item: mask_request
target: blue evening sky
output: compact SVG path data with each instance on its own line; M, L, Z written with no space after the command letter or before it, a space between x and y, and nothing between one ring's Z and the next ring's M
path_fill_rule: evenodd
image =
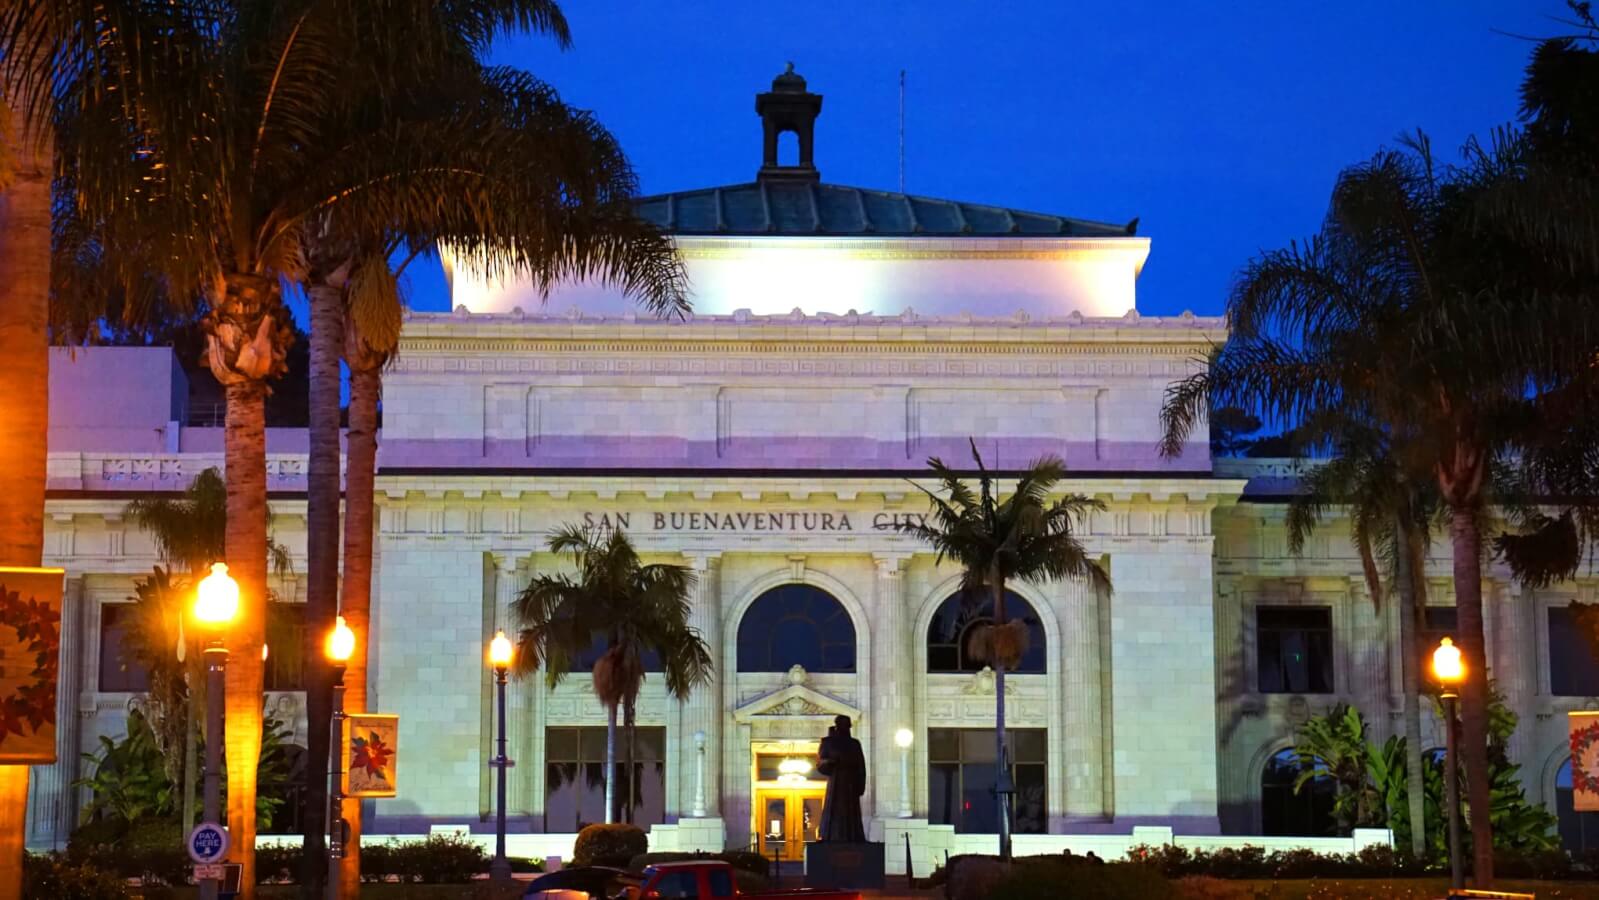
M897 188L897 73L907 69L907 191L918 194L1122 223L1136 216L1153 249L1139 285L1139 308L1144 314L1221 313L1234 272L1254 254L1316 230L1337 172L1419 126L1450 161L1465 137L1513 120L1522 68L1533 45L1506 34L1543 35L1559 30L1560 0L1261 2L959 2L952 0L821 2L599 0L564 3L575 45L563 54L543 38L515 37L498 44L493 61L527 69L556 86L570 103L590 109L622 140L648 193L749 182L759 164L760 130L752 99L790 59L825 101L817 127L817 165L827 182L891 190ZM409 273L409 299L418 309L444 309L449 298L437 264L418 261Z

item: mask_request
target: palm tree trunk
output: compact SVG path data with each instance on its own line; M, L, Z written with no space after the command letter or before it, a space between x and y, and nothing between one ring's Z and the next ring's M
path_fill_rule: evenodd
M1481 585L1481 535L1475 503L1465 504L1452 503L1451 529L1458 637L1461 649L1467 663L1466 678L1461 691L1461 758L1465 766L1467 783L1466 800L1472 834L1474 885L1480 889L1490 887L1493 881L1493 841L1489 811L1491 807L1491 782L1488 768L1486 664Z
M626 793L622 799L623 803L621 820L633 825L634 811L637 800L635 793L636 789L635 768L636 746L636 700L630 697L626 702L624 708L624 721L626 748L625 755L624 780Z
M6 152L15 162L14 181L0 196L0 316L0 390L4 397L5 426L0 432L0 524L0 564L37 567L42 563L44 494L46 482L48 391L48 302L50 281L52 137L45 122L35 131L19 112L12 120L19 126L0 132ZM0 900L15 900L20 894L29 770L28 766L0 766ZM19 70L11 70L0 93L19 110L30 107L18 81Z
M263 664L261 649L264 639L267 580L267 504L265 476L265 384L258 380L245 380L226 386L225 460L228 496L225 545L230 573L239 584L241 601L238 619L230 628L227 641L230 651L225 680L225 746L231 859L242 866L239 900L253 900L255 891L256 785L257 766L262 742Z
M182 818L181 830L186 834L194 824L198 767L198 744L197 740L199 707L196 696L191 687L187 705L184 747L183 792L181 812Z
M1003 659L994 659L996 702L996 756L997 774L996 780L998 805L1000 857L1008 861L1011 857L1010 791L1012 787L1008 764L1006 722L1005 664ZM994 628L1005 625L1004 593L1003 582L996 571L991 573L990 584L993 594L994 616Z
M1425 809L1425 789L1419 713L1419 648L1416 628L1423 598L1418 591L1418 569L1424 556L1415 556L1419 541L1402 516L1397 517L1395 534L1398 548L1395 558L1395 579L1397 587L1401 667L1402 713L1404 726L1407 808L1410 825L1411 854L1418 860L1425 858L1426 846Z
M610 824L616 822L615 783L615 749L617 722L617 706L613 704L607 706L607 729L605 763L605 823Z
M347 352L351 373L346 473L346 507L344 531L344 566L341 611L352 631L360 637L346 671L345 707L348 712L367 712L367 656L370 643L370 600L373 558L375 457L377 448L377 418L381 386L380 361L363 359L363 354ZM361 801L345 799L342 814L351 828L344 856L338 863L342 898L358 897L360 869Z
M343 348L343 296L340 287L320 280L309 288L311 326L309 356L309 452L307 503L307 592L304 658L307 673L308 779L302 798L301 822L304 841L302 896L310 900L323 895L328 871L324 839L327 823L328 782L331 736L329 724L332 714L331 675L321 644L333 626L338 607L340 492L340 358ZM358 642L368 641L368 635L358 632Z

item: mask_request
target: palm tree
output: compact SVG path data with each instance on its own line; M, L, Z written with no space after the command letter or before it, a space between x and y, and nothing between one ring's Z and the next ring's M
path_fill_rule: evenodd
M193 823L197 771L198 706L196 693L204 689L198 643L183 633L182 624L187 587L204 574L209 564L224 557L228 493L224 480L214 467L200 472L179 497L147 497L129 502L124 512L155 540L159 557L169 566L181 566L188 578L171 579L168 572L158 568L138 595L147 614L140 616L142 627L135 629L144 663L154 674L173 662L172 653L178 643L184 643L185 651L177 677L188 683L181 691L186 707L180 805L185 829ZM287 549L269 539L267 551L274 572L281 576L292 570L292 561ZM286 649L277 641L280 653Z
M686 701L694 688L707 682L714 666L710 650L700 633L689 626L690 607L687 597L696 579L687 567L667 564L643 564L625 533L616 529L597 531L566 525L554 532L547 543L552 554L570 554L577 569L577 579L564 575L539 575L513 600L512 611L519 626L517 664L519 677L543 669L547 686L553 689L567 676L577 658L599 638L606 648L592 669L595 693L607 710L606 787L606 821L615 819L616 777L615 739L618 709L625 710L631 748L635 704L646 677L645 655L659 656L668 693L679 701ZM633 778L631 757L627 777Z
M158 9L141 15L141 3L64 4L43 0L0 0L0 272L6 273L0 288L0 354L7 362L0 379L6 401L6 427L0 446L7 464L0 473L0 565L37 566L42 562L47 446L48 380L52 223L56 101L70 90L113 91L137 85L155 72L167 44ZM28 766L0 766L0 900L12 900L20 895ZM135 50L149 67L125 65Z
M1287 520L1290 552L1298 555L1329 505L1346 508L1351 522L1350 528L1375 611L1380 612L1386 592L1377 559L1381 555L1399 605L1398 611L1405 748L1406 803L1409 816L1411 851L1418 860L1426 854L1424 773L1420 740L1420 665L1417 636L1426 599L1425 562L1431 542L1430 528L1437 511L1436 497L1421 484L1409 480L1397 466L1380 430L1342 420L1330 434L1312 435L1308 429L1300 429L1307 443L1332 445L1335 455L1302 473L1301 492L1290 499Z
M1551 292L1530 284L1525 272L1539 269L1520 248L1483 225L1478 198L1517 174L1510 154L1475 148L1470 169L1436 167L1424 137L1341 174L1323 231L1309 241L1266 254L1247 268L1228 305L1234 337L1210 359L1213 368L1172 385L1163 409L1164 452L1174 456L1210 405L1241 405L1268 417L1297 422L1343 417L1371 423L1384 434L1398 470L1415 483L1431 482L1449 518L1460 646L1469 659L1484 660L1481 581L1483 533L1492 470L1514 450L1544 441L1570 395L1581 386L1598 326L1592 304L1568 283ZM1474 666L1462 691L1462 746L1471 809L1491 808L1484 665ZM1492 834L1489 816L1472 816L1475 876L1481 886L1492 882Z
M1000 854L1005 860L1011 858L1010 779L1005 726L1005 672L1018 664L1026 649L1027 632L1024 621L1007 622L1004 603L1006 584L1013 580L1042 583L1071 578L1083 581L1102 598L1111 595L1110 577L1097 560L1090 557L1074 532L1091 513L1104 508L1101 501L1074 493L1050 499L1066 470L1059 457L1047 456L1034 461L1019 475L1013 492L1001 500L997 495L994 476L984 464L974 440L970 441L978 488L975 494L963 476L935 456L927 462L939 488L936 493L918 484L932 504L931 522L899 524L899 531L916 536L936 549L939 563L947 558L961 567L962 601L974 607L986 591L993 604L993 623L975 632L971 649L992 664L995 674L997 765L996 789L999 799Z

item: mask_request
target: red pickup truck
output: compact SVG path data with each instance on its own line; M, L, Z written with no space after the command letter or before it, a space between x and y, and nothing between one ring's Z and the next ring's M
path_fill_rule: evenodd
M640 886L628 890L628 900L721 900L725 898L746 897L769 898L796 898L800 900L861 900L861 894L851 890L833 890L809 888L763 891L752 894L740 892L737 888L732 867L728 863L718 860L693 860L658 864L645 868Z

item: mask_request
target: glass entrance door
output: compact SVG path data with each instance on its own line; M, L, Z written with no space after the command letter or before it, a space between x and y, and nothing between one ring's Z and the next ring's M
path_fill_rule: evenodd
M822 806L825 789L807 788L785 788L781 789L761 789L757 791L756 806L758 818L760 852L769 859L800 860L804 858L804 845L818 839Z

